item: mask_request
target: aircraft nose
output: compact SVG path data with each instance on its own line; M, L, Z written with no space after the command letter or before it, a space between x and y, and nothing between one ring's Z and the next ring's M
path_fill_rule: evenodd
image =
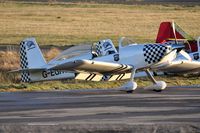
M172 44L171 47L172 50L176 49L178 52L185 48L185 45L183 44Z
M143 50L145 61L146 62L149 64L156 63L160 61L161 61L162 58L168 53L172 51L172 47L170 46L159 44L147 44L146 46L145 44Z

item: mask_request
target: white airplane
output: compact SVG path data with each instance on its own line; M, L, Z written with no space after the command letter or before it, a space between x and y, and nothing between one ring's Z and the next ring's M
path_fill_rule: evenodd
M130 44L126 46L122 46L123 38L119 41L119 47L118 52L115 48L111 40L103 40L99 42L92 46L76 46L68 49L52 60L47 63L44 58L34 38L27 38L20 43L20 63L21 69L17 70L21 72L21 78L22 82L32 82L49 80L68 79L70 78L75 79L90 81L113 81L127 79L131 79L120 88L127 92L131 92L137 88L137 83L134 81L135 73L140 72L145 72L151 80L153 84L145 88L152 89L156 91L161 91L165 89L167 85L164 81L156 81L149 70L157 70L163 63L170 62L176 58L180 51L184 46L180 44L172 45L163 44L159 43L155 44Z
M156 41L156 43L162 43L166 45L168 42L168 44L173 43L171 44L176 44L180 43L185 45L185 48L181 50L175 59L170 62L166 62L165 64L160 64L160 66L157 65L156 67L158 71L163 71L163 72L168 74L172 73L173 74L192 73L200 73L200 37L196 40L185 32L174 22L161 22Z

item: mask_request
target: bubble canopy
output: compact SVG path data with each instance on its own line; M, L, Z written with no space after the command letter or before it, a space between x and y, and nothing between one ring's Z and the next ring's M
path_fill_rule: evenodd
M49 62L58 61L64 60L66 59L70 59L75 57L79 57L87 54L91 54L92 50L92 45L77 45L79 46L74 46L67 49L63 51L56 57L52 60Z

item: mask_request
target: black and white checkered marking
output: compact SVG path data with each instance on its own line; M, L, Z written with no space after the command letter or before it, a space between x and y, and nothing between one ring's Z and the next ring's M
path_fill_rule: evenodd
M145 62L147 62L149 64L155 63L160 61L166 53L168 48L169 47L164 46L166 45L152 44L146 44L148 45L144 45L143 52L144 52Z
M30 77L30 73L27 71L25 71L21 73L21 81L24 82L30 82L31 81Z
M96 52L98 55L102 55L102 49L101 42L98 42L96 46Z
M26 44L27 43L22 41L20 44L20 66L22 70L25 69L29 68L28 67L28 61L27 57L26 46L25 47ZM23 71L21 74L21 81L24 82L30 82L31 81L30 77L30 73L27 71Z

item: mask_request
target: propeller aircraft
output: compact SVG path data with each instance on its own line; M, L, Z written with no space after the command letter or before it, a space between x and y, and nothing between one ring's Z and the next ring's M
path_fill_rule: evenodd
M159 69L158 70L168 74L175 74L192 73L190 74L196 73L200 73L200 37L196 40L185 32L174 22L161 22L156 41L156 43L161 43L165 44L168 43L168 44L172 43L173 45L180 44L180 43L184 45L184 49L180 49L179 53L176 58L172 61L161 65Z
M106 40L100 41L94 46L88 49L85 47L80 46L73 48L67 50L63 52L57 57L47 63L46 62L34 38L27 38L20 43L20 63L21 69L17 71L21 71L21 80L24 82L32 82L48 80L54 80L61 79L72 78L89 81L110 81L126 79L130 79L127 83L122 86L126 92L131 92L137 88L137 84L134 80L135 73L138 71L145 71L151 80L153 84L150 88L152 88L156 91L160 91L166 88L166 83L163 81L156 81L152 75L149 70L152 68L156 69L157 64L168 61L172 60L176 58L177 52L177 48L171 45L155 44L130 44L127 46L123 46L119 45L119 50L117 51L111 41L112 40Z
M135 43L124 46L122 45L125 38L123 36L119 41L119 46L117 50L110 39L100 41L91 46L89 45L79 46L75 46L68 49L59 54L59 55L50 61L46 62L40 49L35 39L36 38L28 38L23 40L20 44L20 70L13 70L21 73L21 82L32 82L53 80L68 79L74 79L90 81L114 81L128 79L128 81L120 88L124 91L129 92L133 92L137 88L137 84L134 80L136 73L145 72L153 84L145 88L150 89L156 91L161 91L165 89L167 85L165 81L157 81L153 75L150 71L164 71L171 72L182 71L182 72L191 70L186 68L191 65L196 67L193 70L199 70L200 66L200 62L191 60L190 55L183 50L185 47L185 43L181 42L173 24L172 28L172 32L174 35L175 40L167 40L171 36L165 36L160 33L164 33L163 29L162 31L163 26L160 28L157 39L157 43L135 44ZM198 47L200 41L198 39Z

